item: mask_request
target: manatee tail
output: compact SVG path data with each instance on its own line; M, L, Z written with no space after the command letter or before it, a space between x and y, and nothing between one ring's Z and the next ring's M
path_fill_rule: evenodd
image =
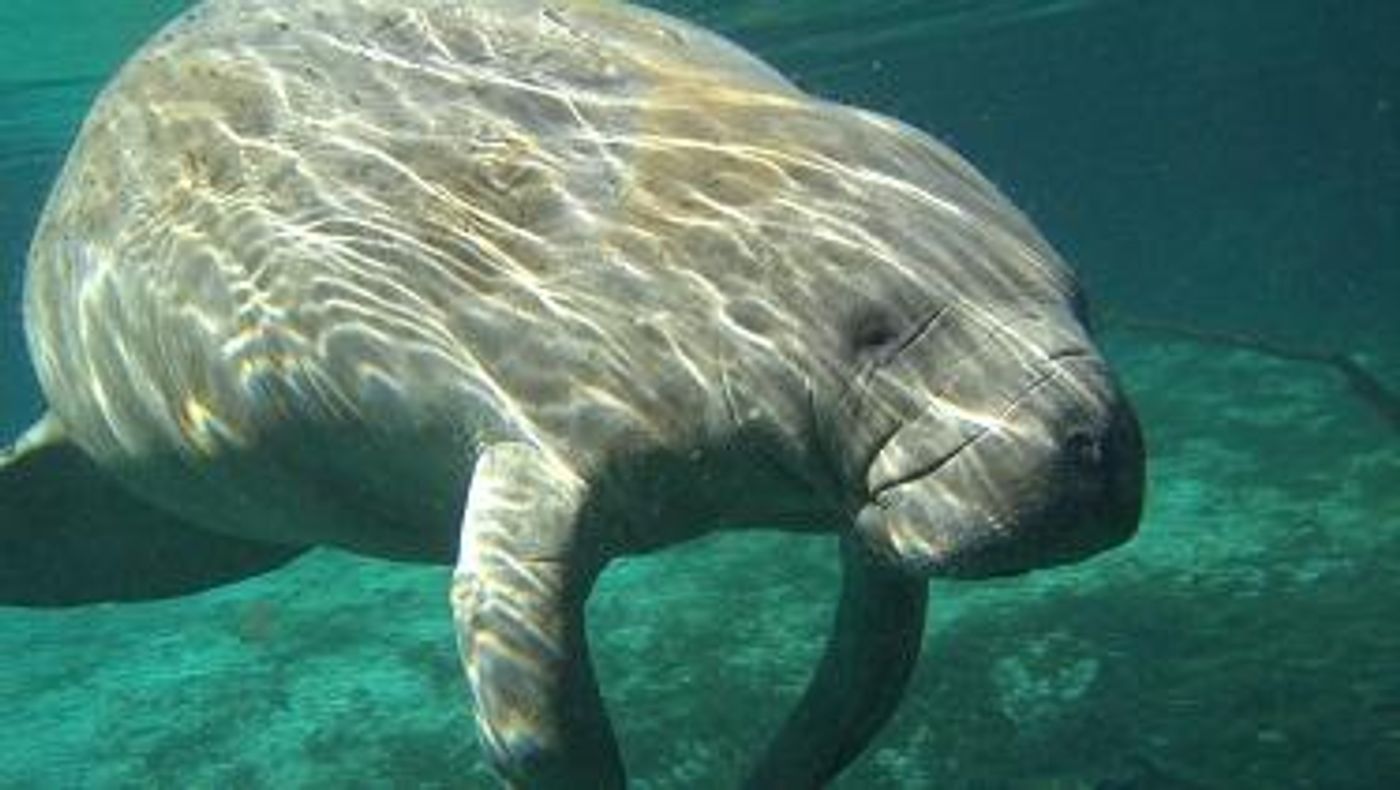
M0 606L64 606L106 601L155 599L196 592L280 567L307 549L239 540L202 531L134 496L106 476L66 436L54 416L46 415L9 448L0 448Z

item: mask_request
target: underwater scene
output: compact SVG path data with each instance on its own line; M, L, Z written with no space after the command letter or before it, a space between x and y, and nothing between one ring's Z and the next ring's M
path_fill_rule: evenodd
M557 342L502 301L490 369L546 399L571 375L550 351L598 335L629 338L633 306L729 299L752 283L751 311L685 331L783 349L771 359L700 371L691 390L666 379L635 397L682 457L710 414L680 406L692 390L723 395L724 421L778 413L784 364L837 368L843 346L810 327L854 321L853 377L875 411L889 379L892 404L920 394L979 431L1011 431L1022 400L1045 412L1036 447L1008 444L941 488L928 533L892 513L945 467L892 471L862 505L837 489L816 491L810 510L767 505L762 492L788 489L787 423L776 417L718 449L697 441L696 468L649 456L601 464L606 513L673 515L759 500L757 529L621 534L603 572L581 560L559 572L542 513L564 506L569 527L594 524L558 467L481 450L508 428L473 423L475 480L467 507L467 469L427 470L394 437L434 459L445 439L401 414L447 389L412 353L351 366L368 384L345 426L377 407L386 440L289 432L273 460L335 484L382 464L384 492L342 487L336 509L305 503L311 550L252 561L253 570L181 587L209 559L197 548L144 555L122 535L87 553L145 561L109 595L76 591L86 572L46 549L46 514L101 532L104 520L217 521L245 505L217 484L239 475L253 498L281 496L281 480L254 461L176 486L133 476L140 498L76 478L97 468L73 455L69 481L25 460L48 451L49 432L0 461L0 788L608 787L661 788L794 787L1073 790L1400 788L1400 172L1400 4L1389 0L879 0L657 0L653 17L586 0L457 0L615 47L588 78L550 70L595 52L540 53L530 38L434 26L445 0L207 0L207 5L327 15L319 34L334 40L349 9L366 5L444 52L475 48L485 81L527 94L574 79L591 90L563 121L508 91L480 94L494 109L588 128L653 156L617 162L656 203L712 218L690 224L635 218L653 237L608 243L696 262L697 293L587 292L607 304ZM143 44L193 4L182 0L4 0L0 15L0 449L46 413L26 335L25 268L45 203L98 92ZM1033 289L1043 337L1072 346L1042 379L978 358L948 382L912 361L952 321L912 290L827 279L815 249L873 271L912 249L939 253L896 262L988 309ZM515 258L575 216L615 216L610 177L586 170L562 187L583 209L522 197L540 183L521 165L492 216L461 256ZM897 466L911 430L951 458L982 440L936 434L921 411L872 438L840 396L830 412L809 389L801 426L821 448L874 442L858 463ZM383 517L389 506L449 516L452 547L389 546L314 530ZM753 253L735 227L766 227L766 197L801 220L772 226L773 261L799 260L787 282L750 282L725 257ZM180 426L196 457L240 444L238 423L189 398ZM87 219L144 210L143 194L75 179L63 198ZM441 78L438 56L353 40L333 56ZM165 140L116 133L90 142L160 184ZM409 162L407 126L451 112L404 89L404 124L364 132ZM625 68L671 90L654 115L614 129L606 110L636 101ZM437 243L426 218L420 234L387 229L356 277ZM919 313L910 330L843 309L846 285ZM93 329L48 303L27 310L54 348ZM94 363L97 414L127 414L104 399L150 388ZM1005 196L905 126L820 105L804 94L893 117L956 150ZM367 164L342 182L306 177L345 206L382 176ZM603 415L663 358L621 385L581 367ZM448 147L384 179L384 196L455 155ZM512 424L532 403L460 385ZM152 356L173 368L208 364L172 336ZM504 528L479 539L454 572L458 522ZM1051 264L1037 230L1078 275L1088 307ZM447 201L486 206L485 187L464 175ZM1000 391L1039 392L1064 379L1071 409ZM509 214L529 240L493 245L492 222ZM720 187L722 162L779 164ZM998 416L946 403L953 392L1007 406ZM161 282L195 313L211 289ZM348 76L377 102L396 102L395 85ZM949 505L984 494L995 499L980 522ZM815 465L834 480L851 476L839 451ZM133 92L122 119L165 109ZM298 529L298 498L265 521ZM843 229L803 247L803 222ZM207 161L189 171L214 186L228 174ZM679 125L695 124L690 147L665 147ZM651 273L644 282L685 289L688 278ZM523 548L511 542L513 516L531 525ZM825 163L809 182L793 176L802 160ZM984 340L970 356L1022 352ZM55 381L88 385L52 359ZM546 143L514 140L500 150L539 151ZM546 488L494 490L544 475ZM86 243L59 228L55 250ZM564 419L569 436L605 433ZM685 336L666 337L689 367ZM303 398L293 385L257 397ZM334 105L354 117L358 93ZM502 612L473 602L503 595Z

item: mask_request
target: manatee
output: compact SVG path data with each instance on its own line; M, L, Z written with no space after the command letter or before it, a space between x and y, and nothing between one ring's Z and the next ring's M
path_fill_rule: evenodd
M311 546L333 546L378 557L452 565L451 609L484 752L505 783L529 787L622 787L626 772L589 660L583 604L609 561L722 530L771 529L838 536L844 580L828 646L804 695L748 775L752 787L818 787L854 760L896 707L919 653L930 577L988 578L1076 561L1128 540L1139 522L1145 456L1135 415L1090 336L1077 278L1025 217L964 159L926 135L887 117L815 98L727 40L656 11L580 0L208 0L167 26L129 61L95 101L41 217L28 259L23 320L48 413L3 456L4 603L51 606L181 594L277 568Z

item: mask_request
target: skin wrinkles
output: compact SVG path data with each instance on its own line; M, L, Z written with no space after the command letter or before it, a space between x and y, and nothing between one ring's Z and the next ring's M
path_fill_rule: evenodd
M906 474L883 481L871 490L871 500L878 503L885 492L913 480L934 478L941 468L975 446L984 437L1015 429L1016 424L1012 417L1024 404L1055 379L1061 370L1060 366L1053 365L1045 370L997 414L975 420L976 430L946 453L937 457L928 459L923 465L908 467ZM940 401L935 400L929 406L929 410L938 409L944 413L948 412L940 408ZM877 458L884 449L883 444L873 456ZM916 420L928 415L926 411L912 419Z

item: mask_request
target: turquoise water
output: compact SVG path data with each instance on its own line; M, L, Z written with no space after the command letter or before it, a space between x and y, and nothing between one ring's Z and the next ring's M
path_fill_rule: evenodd
M839 784L843 787L1050 788L1382 788L1400 785L1400 605L1400 434L1371 399L1326 365L1205 341L1202 330L1265 338L1264 350L1346 352L1393 393L1400 385L1400 5L1389 2L1019 2L667 3L663 7L734 36L812 91L893 114L952 142L1018 201L1081 272L1096 306L1104 344L1137 404L1149 437L1151 488L1142 535L1126 548L1078 567L986 584L934 584L923 658L898 716ZM447 572L320 551L265 577L180 600L56 611L0 609L0 787L222 787L489 786L473 735L444 598ZM822 644L838 579L833 546L825 540L743 535L711 539L610 570L589 606L601 678L637 788L728 787L795 698ZM0 253L3 257L0 428L8 437L37 415L38 400L23 352L17 294L27 233L86 103L119 61L181 3L9 0L0 11Z

